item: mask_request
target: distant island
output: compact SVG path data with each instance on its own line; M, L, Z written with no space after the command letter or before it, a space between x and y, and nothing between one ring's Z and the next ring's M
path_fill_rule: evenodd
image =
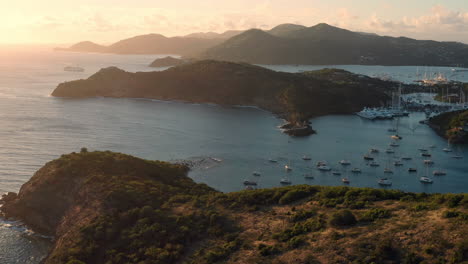
M175 58L171 56L167 56L163 58L159 58L153 61L149 66L150 67L168 67L177 66L185 63L189 61L190 60Z
M187 56L200 53L209 48L221 43L226 39L241 33L237 31L229 31L222 34L212 33L196 33L185 36L177 37L167 37L160 34L150 34L137 36L119 41L108 46L99 45L90 41L86 41L75 44L67 48L56 48L57 51L86 52L108 53L121 54L170 54Z
M468 66L468 45L456 42L439 42L427 40L418 40L402 37L390 37L351 31L335 27L323 23L312 27L296 27L280 25L277 29L266 31L255 29L249 30L231 38L201 53L198 58L246 62L257 64L295 64L318 65L334 65L341 64L352 65L356 64L369 65L416 65L439 66Z
M381 36L371 33L355 32L321 23L311 27L292 24L281 24L269 30L252 29L245 31L229 31L220 34L212 32L204 33L195 33L184 36L169 38L159 34L151 34L138 36L120 41L108 46L99 45L88 41L78 43L68 48L58 48L65 51L115 53L120 54L167 54L180 55L194 59L211 59L236 62L245 62L255 64L264 64L345 65L409 65L432 66L455 66L468 67L468 45L457 42L440 42L429 40L419 40L403 37L395 37Z
M154 264L195 263L464 263L468 260L468 240L466 233L468 226L468 194L439 194L409 193L395 190L301 185L278 188L221 193L203 184L197 184L186 176L188 168L183 165L144 160L123 154L110 152L89 152L83 148L80 153L70 153L46 164L16 193L5 194L0 201L3 205L0 210L7 217L21 220L34 230L54 237L49 254L41 263L49 264L148 263Z
M142 72L132 73L113 67L103 69L85 80L79 80L62 83L53 91L52 96L61 97L83 98L88 97L112 97L145 98L203 103L212 103L230 106L243 105L260 107L286 119L291 125L285 127L287 133L300 136L314 133L307 120L317 116L332 114L350 114L361 110L366 106L380 106L385 104L390 97L386 94L398 85L395 83L335 69L326 69L318 71L301 73L293 73L277 72L261 67L248 64L207 60L188 63L159 72Z
M456 143L468 144L468 111L464 110L462 111L456 111L444 113L436 116L429 119L429 126L435 130L439 135L447 139L451 143L458 144Z

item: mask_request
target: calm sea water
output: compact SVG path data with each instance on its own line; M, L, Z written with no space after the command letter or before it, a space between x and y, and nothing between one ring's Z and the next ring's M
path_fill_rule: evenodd
M387 129L393 125L391 121L365 121L356 116L327 116L311 120L318 134L307 138L291 138L281 133L276 127L283 122L267 112L253 108L236 108L146 100L99 98L75 100L49 97L49 95L59 82L87 77L103 67L116 66L129 71L147 71L156 70L146 66L158 56L133 56L53 52L48 49L0 50L0 192L17 191L44 163L67 153L86 147L91 150L109 150L122 152L148 159L171 160L201 157L216 157L223 161L208 169L197 169L189 175L198 182L203 182L221 191L234 191L243 189L243 179L257 180L261 188L279 186L280 178L287 177L295 184L341 185L340 177L316 171L314 164L319 160L326 160L333 167L349 177L353 186L379 187L376 182L379 177L383 177L383 168L394 161L394 157L383 153L391 141ZM414 159L395 171L392 188L418 192L468 192L468 163L464 160L455 160L441 150L446 146L446 142L425 126L417 123L425 117L420 114L414 114L400 121L400 133L403 137L395 156L412 156ZM46 253L49 242L15 223L0 220L0 263L37 263ZM379 76L386 73L397 79L411 79L408 75L416 75L417 67L336 66L353 72ZM436 145L436 149L431 150L436 165L429 170L440 169L447 171L447 176L435 177L432 185L421 184L418 179L425 170L418 148ZM373 146L383 151L375 157L382 165L378 168L370 168L361 158ZM337 162L342 159L347 159L364 171L358 175L347 173ZM273 69L292 72L327 67L301 66L267 66ZM62 71L65 65L79 65L87 69L85 73L72 73ZM422 173L411 175L406 173L407 167L417 167ZM454 147L458 154L462 154L468 159L467 147ZM315 180L305 180L303 175L307 173L315 175ZM283 168L285 164L290 164L294 171L286 173ZM436 68L441 72L451 73L451 68ZM307 162L300 158L306 154L313 159ZM278 164L268 163L269 158L278 159ZM260 177L251 176L254 170L262 173ZM466 78L459 74L458 79Z

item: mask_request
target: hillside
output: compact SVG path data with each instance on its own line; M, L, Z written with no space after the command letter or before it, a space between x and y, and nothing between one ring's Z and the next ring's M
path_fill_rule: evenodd
M155 59L149 66L150 67L168 67L177 66L183 64L187 62L187 60L183 59L176 58L169 56L167 56L167 57Z
M109 152L88 152L84 149L79 153L68 154L46 164L23 186L18 194L11 193L4 195L2 211L6 216L21 219L36 230L55 237L54 244L44 263L92 264L97 263L150 263L154 264L187 263L461 263L468 260L468 194L417 194L391 190L360 188L311 186L305 185L228 193L220 193L202 184L196 184L186 176L187 167L161 162L144 160L122 154Z
M449 112L438 115L429 119L429 124L439 135L448 139L450 143L460 143L464 144L468 143L468 111L456 111L452 112Z
M256 106L280 115L299 126L311 117L330 114L347 114L359 111L365 106L378 106L386 102L388 98L385 92L391 90L396 84L340 70L329 69L312 73L291 73L277 72L257 66L247 64L215 61L198 61L188 63L160 72L145 72L129 73L114 67L103 69L87 79L62 83L53 91L52 96L63 97L121 97L148 98L164 100L176 100L201 103L214 103L222 105L247 105Z
M200 58L233 61L239 61L257 64L310 64L315 65L354 64L377 65L417 65L446 66L461 65L468 66L468 45L454 42L440 42L425 40L418 40L402 37L397 38L349 31L322 23L311 27L304 27L296 25L282 25L267 32L259 30L250 30L233 37L218 45L210 48L197 56Z
M68 48L62 48L56 49L63 51L92 52L123 54L169 54L184 55L200 53L208 48L216 45L222 42L223 38L173 37L169 38L159 34L148 34L146 35L142 35L122 40L108 46L102 46L89 42L84 46L83 42L74 45Z

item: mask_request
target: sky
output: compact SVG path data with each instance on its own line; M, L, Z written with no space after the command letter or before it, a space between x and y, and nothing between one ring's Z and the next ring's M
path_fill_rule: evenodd
M0 0L0 44L69 44L85 40L89 40L102 44L109 44L132 36L151 33L158 33L168 36L175 36L198 32L223 32L227 30L243 30L252 28L269 29L281 23L293 23L311 26L321 22L355 31L368 32L392 36L404 36L420 39L432 39L442 41L456 41L468 43L468 0L301 0L127 0L80 0L76 1L64 0Z

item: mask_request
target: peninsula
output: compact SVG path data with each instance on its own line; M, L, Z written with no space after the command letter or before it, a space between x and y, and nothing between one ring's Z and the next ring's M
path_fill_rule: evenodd
M342 70L328 69L313 72L297 73L276 72L262 67L241 63L207 60L188 63L158 72L143 72L131 73L112 67L103 69L85 80L79 80L62 83L53 91L52 96L77 98L96 97L106 97L147 98L163 100L175 100L199 103L212 103L229 106L242 105L256 106L269 111L286 119L296 128L304 127L306 131L312 132L306 123L312 117L331 114L349 114L359 111L366 106L379 106L386 103L389 97L386 93L398 85L394 83L355 74ZM304 135L304 131L293 129L293 134Z
M89 152L83 148L80 153L72 153L47 163L17 193L9 193L3 196L1 210L5 217L19 219L38 232L54 236L53 245L43 264L144 263L160 264L183 263L461 263L468 260L468 240L466 233L468 226L468 194L418 194L392 190L340 187L328 187L303 185L228 193L221 193L203 184L196 184L186 176L188 168L183 165L144 160L127 155L109 152Z

